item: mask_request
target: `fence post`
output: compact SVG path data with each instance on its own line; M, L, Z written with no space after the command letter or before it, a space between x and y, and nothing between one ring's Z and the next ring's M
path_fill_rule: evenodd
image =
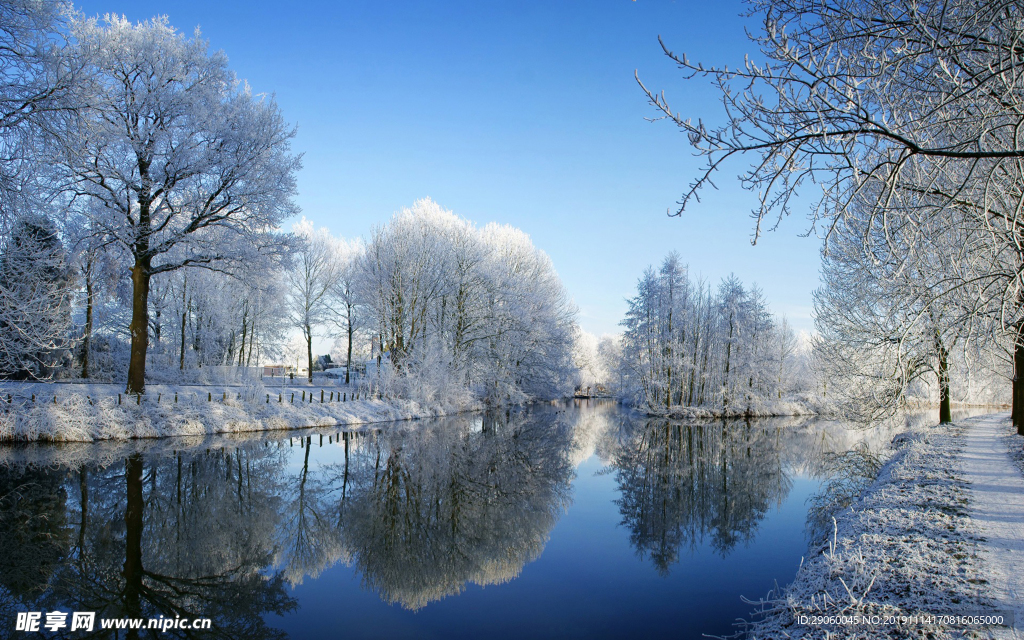
M208 402L212 402L212 392L208 392Z
M294 392L292 392L290 402L293 403L294 403Z
M323 403L324 399L324 391L322 388L320 396L320 402Z
M122 401L122 398L120 393L118 393L118 405L121 405Z

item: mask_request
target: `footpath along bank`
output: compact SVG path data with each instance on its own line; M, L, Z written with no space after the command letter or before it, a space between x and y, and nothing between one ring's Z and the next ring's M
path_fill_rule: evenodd
M747 629L750 637L760 639L797 638L937 638L1024 638L1024 603L1021 570L1024 566L1024 478L1020 464L1024 439L1016 435L1006 414L991 414L948 425L907 431L894 439L895 454L881 469L877 479L852 506L837 514L829 540L810 550L793 583L758 603L758 612ZM1003 616L1004 626L986 624Z

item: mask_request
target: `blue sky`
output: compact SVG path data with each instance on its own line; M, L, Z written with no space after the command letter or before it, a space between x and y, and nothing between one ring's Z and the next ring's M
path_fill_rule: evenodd
M700 166L682 135L670 123L644 120L656 115L632 77L635 69L650 89L664 90L675 111L721 123L722 110L707 83L683 81L657 43L659 33L673 50L706 63L740 65L745 53L757 57L742 28L757 24L741 16L745 5L737 1L704 2L645 0L510 2L347 2L201 2L158 0L88 0L75 5L89 15L113 12L137 21L165 13L181 32L199 27L212 48L226 51L232 69L258 92L274 94L287 120L299 126L293 149L304 154L298 200L304 216L344 237L364 236L402 207L426 196L480 225L493 221L515 225L531 235L536 245L548 253L580 309L580 325L596 334L615 331L642 270L675 248L692 271L715 282L730 273L762 287L776 312L786 314L797 329L811 330L811 294L818 281L818 240L800 237L808 222L794 217L751 247L753 194L741 190L735 176L746 166L737 161L718 176L719 191L709 191L679 219L666 216Z

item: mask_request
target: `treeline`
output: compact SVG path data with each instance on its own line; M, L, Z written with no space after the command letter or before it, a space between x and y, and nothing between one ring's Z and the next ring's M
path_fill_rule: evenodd
M629 308L621 324L624 328L618 365L622 395L637 405L650 409L670 410L674 407L708 407L726 412L749 413L797 389L796 375L799 370L797 340L787 321L772 314L762 292L756 285L748 288L733 276L726 278L714 289L705 280L693 280L675 252L666 257L657 271L649 267L638 282L636 295L628 300Z

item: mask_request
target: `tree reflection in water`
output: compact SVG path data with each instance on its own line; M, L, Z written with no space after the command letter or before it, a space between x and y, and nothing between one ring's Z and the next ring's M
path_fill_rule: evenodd
M533 412L502 412L486 414L475 426L463 419L445 420L433 427L373 433L340 465L325 470L323 494L334 496L337 521L365 586L378 592L383 600L416 610L431 602L462 591L467 582L480 585L499 584L515 578L526 563L538 558L556 521L568 506L573 468L566 456L571 432L564 420L540 417Z
M782 465L780 429L767 422L679 423L661 419L634 419L611 460L621 496L617 501L622 515L622 525L629 529L631 542L641 557L649 556L660 574L666 575L677 561L681 547L694 548L709 538L710 546L724 557L738 542L749 542L768 510L784 501L792 484Z
M282 455L255 447L230 453L219 451L167 457L132 454L121 464L70 469L8 468L0 476L0 495L23 497L0 501L0 529L23 527L24 536L3 539L14 542L0 567L4 610L69 611L96 611L98 618L211 617L212 631L180 633L189 637L276 638L285 635L266 626L261 617L268 613L283 613L296 607L279 575L266 575L264 569L271 564L272 535L277 524ZM22 523L38 523L35 530L25 529ZM139 632L129 631L125 637L137 637Z

